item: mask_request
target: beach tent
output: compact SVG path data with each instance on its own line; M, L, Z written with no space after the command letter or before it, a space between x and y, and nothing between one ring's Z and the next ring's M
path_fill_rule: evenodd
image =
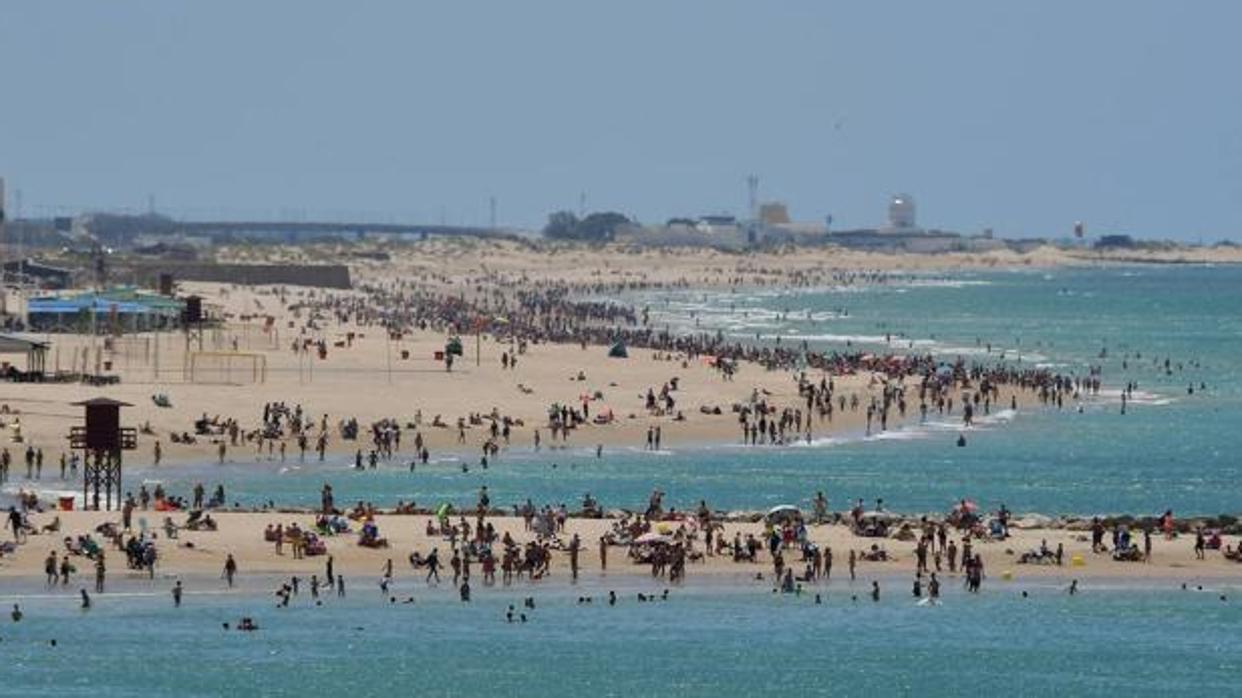
M452 355L463 356L463 345L459 336L451 336L445 346L445 353L448 355Z
M614 343L609 350L608 355L611 358L628 358L628 353L626 345L622 342L619 341Z
M799 508L793 505L779 505L769 510L766 517L769 521L792 520L802 518L802 513Z

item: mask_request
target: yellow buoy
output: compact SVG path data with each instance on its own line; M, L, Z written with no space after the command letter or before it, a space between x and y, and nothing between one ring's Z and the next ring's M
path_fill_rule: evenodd
M1081 554L1074 554L1071 558L1070 563L1071 567L1085 567L1085 560Z
M1013 577L1013 574L1011 570L1004 570L1001 576L1004 581L1012 581Z

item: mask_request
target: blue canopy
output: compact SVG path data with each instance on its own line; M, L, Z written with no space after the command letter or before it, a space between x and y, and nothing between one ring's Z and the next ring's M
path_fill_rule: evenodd
M151 308L139 303L109 300L105 298L95 298L80 297L76 298L38 298L29 300L27 304L27 314L75 315L84 311L88 312L92 310L97 314L108 314L114 312L121 314L146 314L152 312Z

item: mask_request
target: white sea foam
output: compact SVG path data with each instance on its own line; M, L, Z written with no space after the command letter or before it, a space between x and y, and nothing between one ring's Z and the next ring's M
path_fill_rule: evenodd
M1127 404L1151 406L1164 406L1177 402L1175 398L1141 390L1136 390L1131 392L1127 400ZM1119 402L1123 391L1119 389L1101 389L1098 394L1089 397L1096 401L1110 401Z

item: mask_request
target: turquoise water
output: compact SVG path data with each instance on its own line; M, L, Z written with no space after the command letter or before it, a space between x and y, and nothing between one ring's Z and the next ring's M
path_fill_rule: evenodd
M4 671L0 695L185 695L583 695L966 695L1237 695L1237 633L1242 616L1238 598L1221 603L1216 592L1087 587L1075 598L1052 586L1027 587L1032 597L1020 599L1017 587L997 584L975 597L950 587L941 607L918 607L904 593L887 592L879 603L849 600L850 591L834 585L818 607L810 595L777 597L760 588L729 591L674 590L668 602L639 603L627 592L616 608L600 603L599 590L540 590L528 624L503 622L506 604L519 602L526 589L480 592L469 606L418 587L414 606L384 604L372 591L314 608L305 597L281 611L260 595L188 596L182 609L173 609L165 592L153 597L97 597L95 609L83 614L71 600L25 600L26 619L20 624L0 623ZM244 615L253 616L261 629L251 634L221 629ZM580 593L597 594L589 607L573 602Z
M183 492L196 480L225 483L231 502L315 505L322 482L331 481L340 501L366 500L389 506L397 501L473 503L479 487L486 483L499 506L524 501L577 503L588 490L610 508L642 508L652 487L661 487L675 505L687 507L704 497L717 510L754 509L786 502L806 502L821 488L838 507L853 499L883 497L888 506L905 511L942 511L964 496L988 506L1049 513L1159 513L1170 507L1182 515L1241 512L1242 394L1242 267L1181 266L975 273L901 281L872 287L743 293L660 292L634 296L633 303L651 306L653 322L687 330L720 331L753 341L807 342L810 350L913 347L944 356L1004 360L1082 374L1089 365L1102 365L1106 391L1079 413L1073 408L995 413L970 435L968 448L956 448L957 422L950 418L877 436L832 433L809 446L748 448L732 444L679 444L672 436L668 452L646 453L637 448L610 449L597 461L588 435L581 436L584 448L536 454L517 445L485 472L469 453L470 473L461 472L461 460L448 454L412 475L399 465L376 472L352 473L347 461L282 465L264 462L160 470L130 468L129 483L156 478ZM1120 413L1119 389L1131 380L1140 387L1125 416ZM1165 356L1171 358L1172 376L1162 368Z

